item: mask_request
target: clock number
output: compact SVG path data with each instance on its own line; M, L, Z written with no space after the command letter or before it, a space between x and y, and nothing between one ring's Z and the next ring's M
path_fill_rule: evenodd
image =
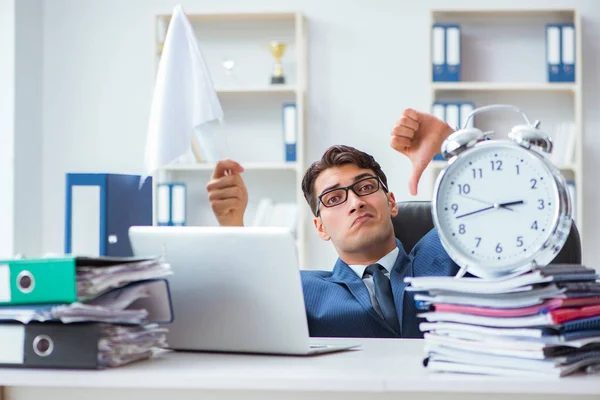
M473 179L477 179L477 177L482 178L482 168L478 168L476 169L472 169L473 175Z
M502 253L503 250L501 246L501 243L498 243L495 249L496 252L498 253Z
M519 165L515 165L517 173L518 176L520 173L520 169Z
M460 184L458 185L459 189L459 194L469 194L471 190L470 186L471 185L467 184L462 185Z
M537 220L535 221L534 222L531 227L532 230L538 230L538 225Z
M523 237L522 236L518 236L517 239L517 247L522 247L524 243L523 241Z
M543 199L538 199L538 203L539 203L537 208L540 210L543 210L545 208L544 201Z
M475 237L476 242L477 240L476 248L478 248L482 239L481 237Z
M453 211L455 215L458 209L458 204L453 204L452 203L451 208Z
M530 180L531 184L531 189L537 189L537 181L536 179L532 179Z
M492 159L491 164L492 171L496 170L497 171L501 171L502 169L502 161L500 160L493 160Z
M466 228L464 224L460 224L459 227L459 233L461 234L465 234L466 232Z

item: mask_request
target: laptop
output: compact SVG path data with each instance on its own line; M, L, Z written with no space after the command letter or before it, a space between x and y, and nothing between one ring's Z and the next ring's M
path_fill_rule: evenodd
M169 347L176 350L303 355L309 355L340 351L358 347L357 343L328 343L326 339L310 339L297 256L295 240L288 229L275 227L209 227L135 226L130 228L129 235L135 256L152 256L163 255L172 268L174 274L168 277L171 291L174 315L174 322L170 325L167 340Z

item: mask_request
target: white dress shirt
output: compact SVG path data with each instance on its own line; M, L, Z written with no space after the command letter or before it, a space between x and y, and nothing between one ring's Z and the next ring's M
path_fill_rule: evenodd
M383 314L375 297L373 277L370 275L362 279L364 272L368 265L348 265L363 281L368 289L372 305L379 315L383 318ZM396 246L393 250L376 262L384 267L386 271L384 272L385 276L389 278L390 271L393 267L397 257L399 253L399 250Z

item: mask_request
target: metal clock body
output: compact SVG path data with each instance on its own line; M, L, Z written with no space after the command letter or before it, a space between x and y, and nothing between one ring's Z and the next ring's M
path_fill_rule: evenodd
M441 241L448 254L461 268L459 276L467 272L483 278L493 278L529 270L535 266L542 266L550 263L565 243L571 228L571 204L564 177L541 153L552 149L550 140L524 117L527 124L515 127L509 136L511 140L488 140L488 135L474 128L460 130L450 135L442 147L444 156L449 160L448 166L439 174L435 185L432 206L433 219ZM474 111L471 116L479 112L502 109L518 110L511 106L496 105L481 108Z

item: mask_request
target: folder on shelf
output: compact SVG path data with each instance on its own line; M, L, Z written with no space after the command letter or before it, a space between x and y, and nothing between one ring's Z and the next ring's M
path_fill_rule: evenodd
M461 71L461 61L460 63L461 55L460 30L460 25L446 25L446 62L447 66L446 77L445 81L460 81Z
M567 183L567 187L569 195L571 200L572 212L572 218L575 223L577 223L577 197L576 182L573 180L569 180L565 183Z
M94 298L112 289L124 286L132 282L163 277L172 274L169 265L163 262L158 258L141 258L85 257L66 256L53 258L16 259L0 260L0 305L13 304L68 304L78 301Z
M563 24L561 28L561 46L562 52L561 56L562 66L562 80L566 82L575 82L575 39L574 24Z
M148 358L152 355L152 350L167 347L166 339L167 329L154 324L142 326L121 326L97 323L64 324L48 322L44 323L31 323L26 325L19 323L0 323L0 367L46 368L70 368L93 369L120 366L138 360Z
M68 173L66 177L65 230L64 252L92 256L114 256L125 257L133 255L128 235L129 227L135 225L152 225L152 177L147 178L140 189L140 175L106 174Z
M296 156L297 132L297 111L295 103L284 103L283 107L283 133L285 149L285 162L295 162L297 157Z
M433 24L432 31L432 57L433 81L460 81L461 75L461 35L460 26L456 24L438 24Z
M445 40L446 32L444 26L438 24L434 24L432 30L432 63L433 75L432 77L433 81L444 81L446 74L446 63Z
M575 82L575 39L574 24L547 24L546 29L546 53L548 69L548 82Z
M157 185L157 224L160 226L186 226L187 192L187 186L183 183L162 183Z
M459 104L459 115L460 125L461 129L466 128L473 128L474 126L474 118L476 117L473 117L469 120L468 124L466 124L468 116L474 109L474 104L469 102L464 102Z

